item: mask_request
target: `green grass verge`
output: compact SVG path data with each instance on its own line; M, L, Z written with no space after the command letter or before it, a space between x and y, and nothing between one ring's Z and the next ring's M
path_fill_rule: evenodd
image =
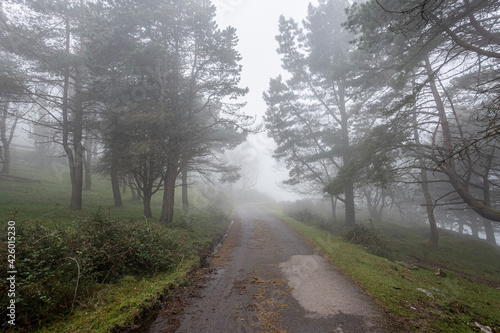
M264 207L308 239L324 253L337 266L378 300L412 331L439 332L468 332L481 331L476 324L488 326L495 332L500 331L500 290L462 277L456 272L446 271L445 277L435 275L436 270L431 264L443 260L456 269L461 268L460 264L452 263L453 258L467 252L467 248L474 248L474 244L457 243L460 248L447 246L435 256L426 254L433 259L422 267L410 270L387 259L370 254L360 246L346 242L341 238L319 228L306 225L283 215L280 210ZM474 270L474 261L468 263L465 271ZM493 264L498 266L500 257L499 252ZM418 288L433 293L431 298ZM447 240L444 244L453 242ZM451 256L446 255L451 252Z
M13 150L12 155L12 168L9 176L0 176L0 217L6 219L13 219L14 213L16 221L28 220L41 222L46 227L71 227L79 220L86 217L93 211L100 207L110 212L113 218L138 221L144 221L142 200L132 200L130 189L122 193L123 207L114 207L114 203L110 181L108 177L100 174L93 174L91 190L83 191L83 209L79 211L70 210L71 183L69 176L69 169L63 166L64 159L52 161L43 166L39 165L34 152L20 151ZM194 188L190 188L189 195L190 202L193 207L204 208L208 203L207 199ZM157 222L161 212L162 202L162 192L160 191L152 197L151 207L153 214L151 221ZM176 193L175 208L175 217L182 216L180 193Z
M84 332L105 333L117 328L133 327L145 312L152 311L157 305L162 295L168 294L168 290L183 281L191 269L197 265L199 258L193 257L184 260L174 272L159 274L149 278L144 277L140 278L129 276L125 277L115 284L111 285L103 285L101 290L97 293L94 301L90 304L81 306L73 313L60 321L36 331L36 333L61 332L74 333Z

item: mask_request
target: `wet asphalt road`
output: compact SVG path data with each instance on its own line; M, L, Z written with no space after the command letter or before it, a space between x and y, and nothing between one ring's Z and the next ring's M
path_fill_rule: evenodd
M311 244L282 222L254 205L239 206L238 216L218 255L212 262L214 269L197 296L190 299L180 318L180 325L175 332L182 333L201 333L285 332L298 332L302 333L317 332L395 332L394 323L385 313L383 309L350 280L340 273L331 263L318 253ZM161 321L152 326L151 332L162 332Z

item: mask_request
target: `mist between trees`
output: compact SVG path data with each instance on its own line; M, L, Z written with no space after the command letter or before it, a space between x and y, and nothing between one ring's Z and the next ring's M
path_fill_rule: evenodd
M309 5L307 18L301 23L282 16L279 23L280 33L276 38L286 75L272 79L264 97L268 106L265 121L269 134L278 145L273 155L287 166L290 178L285 183L299 192L325 194L330 197L334 221L338 202L345 211L345 224L355 224L357 208L367 207L372 220L381 221L383 212L399 212L404 219L411 220L406 213L411 209L424 211L431 229L431 244L438 245L438 224L457 223L463 228L468 225L477 236L478 228L484 231L489 242L495 243L494 227L500 222L499 197L499 172L500 40L499 1L374 0L356 4L340 1L320 1L317 6Z
M247 93L247 89L240 87L241 57L235 49L237 37L233 28L219 29L214 21L215 7L208 1L29 1L7 1L2 3L1 23L2 87L2 172L8 175L10 145L18 119L27 120L31 126L31 137L36 147L44 154L50 150L61 153L67 158L72 186L71 209L82 210L82 190L91 187L91 166L98 164L97 170L110 176L116 206L121 206L120 184L125 183L133 188L144 202L144 215L151 218L150 197L159 190L163 190L163 206L159 223L168 224L172 222L174 207L174 193L178 177L182 179L183 205L187 208L187 173L194 172L212 179L217 177L225 181L235 181L239 177L238 168L218 158L225 150L243 143L254 119L241 113L243 104L237 99Z
M327 196L334 221L342 208L346 225L354 225L359 208L367 208L373 221L383 220L387 211L409 220L409 211L424 213L431 230L431 244L438 244L438 224L453 223L468 227L475 233L483 230L489 242L495 243L495 229L500 221L499 188L500 24L499 1L452 0L371 0L358 4L342 0L322 1L309 6L307 18L301 23L281 16L279 23L280 32L276 39L285 74L271 80L264 97L268 107L264 120L268 134L278 144L273 156L290 171L285 185L298 193ZM235 28L219 29L215 22L215 6L234 5L238 2L194 0L121 1L2 1L0 16L1 33L0 120L2 174L10 173L10 145L19 121L30 123L32 141L42 155L61 154L68 160L72 186L71 208L82 209L82 190L91 186L91 169L110 176L116 206L121 206L120 183L128 184L143 199L145 216L151 216L149 205L152 195L163 190L163 206L160 223L171 224L175 186L181 184L183 204L187 210L188 173L233 183L239 177L238 166L224 162L220 155L244 142L254 123L242 110L247 89L239 86L241 68Z

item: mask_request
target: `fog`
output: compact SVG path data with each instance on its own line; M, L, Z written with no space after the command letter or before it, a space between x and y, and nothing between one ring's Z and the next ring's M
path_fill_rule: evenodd
M332 219L354 225L357 215L379 221L384 213L398 216L406 222L412 214L423 224L428 223L437 240L437 226L450 225L461 232L487 233L493 240L495 229L489 221L499 221L498 104L498 42L487 30L499 32L497 18L486 13L499 9L487 2L476 9L487 29L451 34L437 23L423 20L429 9L417 7L404 12L388 11L376 1L367 2L365 7L357 7L347 0L313 2L307 1L285 1L215 0L217 11L207 10L205 2L174 2L168 9L160 2L125 4L101 2L71 3L71 16L60 3L42 8L9 0L2 9L1 70L7 80L1 81L2 174L9 174L9 147L23 149L35 143L42 159L51 158L59 179L64 171L70 175L72 189L71 208L82 209L83 174L92 170L111 179L116 206L120 206L119 183L133 182L148 199L162 187L168 219L172 219L175 187L187 188L202 179L211 184L219 179L233 188L258 190L281 202L302 199L298 192L324 200ZM449 2L465 14L470 10L466 4ZM80 19L82 7L89 14L86 27ZM152 33L165 25L173 29L159 35ZM450 18L450 27L459 29L463 23ZM132 23L123 25L123 11L128 12ZM478 24L471 15L463 15L463 20ZM445 49L455 57L442 57ZM186 34L171 33L180 27ZM236 182L238 165L242 178ZM430 51L427 45L440 45ZM285 180L294 187L283 187Z
M491 330L500 320L495 293L500 281L500 4L495 1L363 0L361 4L348 0L209 0L2 0L0 7L0 213L6 232L0 256L9 275L2 286L10 324L28 332L53 323L77 327L71 320L86 317L85 327L109 323L113 330L132 328L146 331L139 321L155 319L155 305L161 294L174 292L172 311L159 310L161 324L182 322L166 316L183 314L184 296L192 294L216 274L219 285L211 291L220 296L222 290L253 303L234 314L232 324L247 323L249 328L273 328L274 321L292 329L306 309L281 311L298 286L283 268L301 253L320 250L387 309L395 310L391 322L401 321L405 327L437 331ZM364 321L362 312L349 314L349 324L336 314L328 319L341 330ZM304 258L293 264L307 283L317 267ZM109 303L127 309L122 322L104 320ZM336 278L319 283L336 289ZM228 324L225 306L219 323ZM322 317L316 327L331 327ZM290 326L282 320L296 312ZM277 271L260 270L270 262ZM318 302L339 313L337 305ZM312 241L307 245L295 231ZM17 303L24 306L15 314Z
M306 15L309 2L315 5L316 1L302 0L296 1L276 0L270 1L256 0L218 0L213 3L217 6L218 12L216 19L220 27L232 26L236 28L239 41L237 48L243 57L242 62L243 68L241 85L249 88L249 94L243 99L248 103L242 111L257 118L257 123L262 123L262 118L266 110L266 105L262 97L263 92L268 88L270 78L283 74L280 57L276 51L278 45L275 38L279 33L278 24L280 15L293 18L300 22ZM258 178L255 188L270 195L277 201L292 200L298 199L300 196L284 189L280 182L287 178L288 171L271 157L276 143L263 132L257 134L250 135L248 139L250 145L246 147L248 153L252 158L257 157L259 166Z

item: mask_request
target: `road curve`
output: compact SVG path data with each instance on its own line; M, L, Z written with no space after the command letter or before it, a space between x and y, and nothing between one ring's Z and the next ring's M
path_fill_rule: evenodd
M180 324L175 332L182 333L202 333L287 332L307 333L312 332L398 332L395 324L378 304L341 273L306 240L282 222L254 205L239 206L237 217L226 240L217 257L212 260L212 264L215 268L197 295L188 300L188 304L179 318ZM163 328L164 318L153 325L150 332L158 333L169 331Z

